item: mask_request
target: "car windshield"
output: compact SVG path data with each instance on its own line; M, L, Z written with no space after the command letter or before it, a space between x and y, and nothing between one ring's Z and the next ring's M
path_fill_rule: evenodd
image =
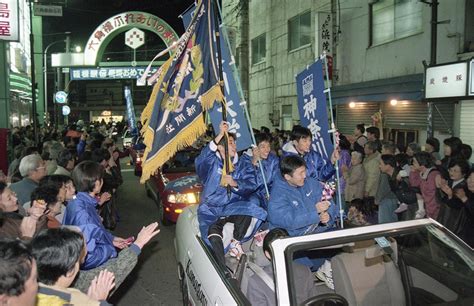
M194 160L198 155L200 151L194 150L184 150L176 153L174 157L165 163L162 168L163 173L168 173L189 172L195 172Z
M290 246L285 253L289 275L289 289L290 297L294 304L301 304L301 288L305 282L301 278L309 275L311 284L315 280L314 295L310 300L317 301L319 296L325 293L337 294L347 299L348 304L375 305L387 304L398 305L408 305L414 302L425 305L458 304L472 304L474 300L474 258L472 250L443 228L430 224L419 227L393 231L383 235L362 235L328 241L317 241L311 245L307 243L305 248ZM328 283L318 281L318 274L324 274L321 279L326 280L326 271L330 271L333 290L329 289ZM300 270L309 269L310 265L314 271L305 274ZM314 269L318 265L321 269Z

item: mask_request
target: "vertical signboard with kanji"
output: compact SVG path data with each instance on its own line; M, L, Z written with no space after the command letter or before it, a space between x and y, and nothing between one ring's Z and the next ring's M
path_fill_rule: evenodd
M328 116L324 83L322 61L318 60L296 76L296 81L298 101L298 106L301 125L311 130L313 138L312 143L313 149L318 152L324 157L329 159L333 149L333 147L328 130L329 130Z
M0 40L13 41L19 41L19 17L18 0L0 0Z
M322 55L326 51L326 58L328 62L329 79L332 79L332 71L333 61L332 57L333 49L333 25L332 20L331 13L327 12L320 12L315 14L315 52L316 56Z

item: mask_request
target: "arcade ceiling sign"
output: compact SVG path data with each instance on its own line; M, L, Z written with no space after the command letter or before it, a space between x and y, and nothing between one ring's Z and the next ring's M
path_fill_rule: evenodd
M85 47L84 56L84 66L95 66L101 58L105 48L111 40L119 34L134 28L150 31L158 35L165 43L167 47L179 39L178 35L174 31L171 26L157 16L145 12L135 11L129 11L111 17L98 26L90 37Z

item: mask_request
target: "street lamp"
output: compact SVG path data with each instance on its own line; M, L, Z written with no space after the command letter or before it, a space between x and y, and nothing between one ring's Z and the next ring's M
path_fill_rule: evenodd
M45 49L43 53L44 69L43 67L44 79L44 110L46 115L48 116L48 98L47 87L48 89L47 82L47 57L48 49L52 46L59 43L63 42L66 43L66 39L62 40L55 41L49 44ZM63 34L67 34L69 33L65 33Z

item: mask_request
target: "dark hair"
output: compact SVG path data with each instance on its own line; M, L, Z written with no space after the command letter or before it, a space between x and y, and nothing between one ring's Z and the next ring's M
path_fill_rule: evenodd
M288 232L284 229L280 228L275 228L271 230L265 235L265 237L263 243L263 249L264 253L265 251L269 253L272 257L271 243L276 240L279 239L284 238L289 236Z
M58 200L59 189L54 186L50 185L46 185L44 186L40 186L33 190L30 197L31 201L31 203L36 200L41 200L45 201L48 208L52 205L57 204Z
M261 129L262 134L263 133L269 134L270 133L270 129L269 128L265 126L261 126L260 131Z
M256 144L259 145L260 143L265 141L266 142L271 143L272 139L272 138L269 134L265 133L259 133L255 135Z
M378 139L380 138L380 132L379 128L373 126L366 128L367 133L375 134L374 135L377 140Z
M300 125L295 125L291 131L290 140L294 140L298 141L302 138L312 138L312 134L310 130L307 128Z
M103 178L103 167L96 162L90 161L83 161L77 165L74 169L72 173L72 178L75 186L78 192L92 192L95 186L95 182Z
M374 214L376 212L377 208L373 197L369 197L365 199L361 199L357 198L352 200L348 205L347 209L354 207L365 216L370 216Z
M68 162L74 158L73 154L67 149L64 149L59 153L57 158L56 160L58 165L62 167L66 168Z
M451 137L444 140L443 143L451 148L451 153L450 157L453 157L461 153L462 140L457 137Z
M382 143L382 148L386 150L388 150L394 155L396 151L397 147L392 141L386 141Z
M64 185L70 181L72 181L72 180L69 176L63 175L59 175L53 174L55 175L48 175L42 178L39 183L39 186L52 186L58 189L60 189Z
M14 158L16 159L20 159L23 155L24 149L25 151L25 146L21 144L16 146L15 147L13 150Z
M409 164L410 163L410 159L408 155L405 153L401 153L396 155L395 154L395 159L397 164L401 169L404 166Z
M369 141L364 145L366 146L371 150L374 152L376 152L378 148L378 146L377 142L373 141Z
M347 137L342 134L340 134L339 139L339 147L343 150L350 150L351 145Z
M365 124L363 123L359 124L357 124L356 127L362 134L364 134L366 129L365 128Z
M425 166L423 167L430 168L434 166L434 164L433 159L430 153L426 152L422 151L424 152L419 152L415 153L414 157L420 166Z
M82 235L75 231L65 228L58 228L54 229L49 229L41 232L31 241L32 253L36 260L38 272L38 280L47 285L54 285L60 277L65 275L73 269L76 263L80 260L84 247L84 243Z
M472 154L472 147L469 145L464 143L464 144L461 145L461 148L460 153L461 157L465 159L465 160L469 160L471 158Z
M396 160L394 155L386 154L381 155L381 157L382 162L386 165L389 165L393 167L393 168L397 168L397 165Z
M25 290L25 284L30 277L32 272L33 258L30 248L20 240L4 239L0 239L0 295L5 295L11 297L21 295Z
M280 163L280 172L283 178L285 174L292 176L295 170L303 166L306 167L306 163L304 159L302 157L295 155L290 155L283 158Z
M433 148L433 152L439 152L440 148L440 143L438 139L434 137L429 137L428 139L427 137L426 144L427 144L431 145Z
M100 163L104 160L108 161L109 160L111 156L109 151L106 149L94 149L96 150L92 151L91 158L91 160L95 162Z
M228 137L232 137L234 140L234 142L237 138L235 133L228 132L227 135L228 133ZM218 144L219 145L225 146L224 145L225 137L222 137Z
M448 169L453 167L455 166L459 166L463 175L464 178L466 178L469 173L471 167L470 165L465 159L461 158L455 158L451 160L450 160L449 164Z
M0 195L3 194L4 191L8 186L6 183L2 182L0 182Z

